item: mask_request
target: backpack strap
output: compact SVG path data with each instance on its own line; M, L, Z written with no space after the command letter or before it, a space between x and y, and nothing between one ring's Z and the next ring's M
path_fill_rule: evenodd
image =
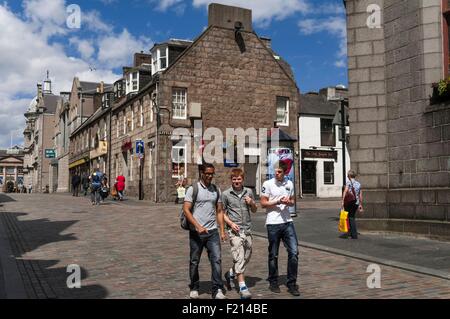
M192 208L193 209L195 203L198 195L198 183L196 180L192 186L193 187L192 204L193 205Z

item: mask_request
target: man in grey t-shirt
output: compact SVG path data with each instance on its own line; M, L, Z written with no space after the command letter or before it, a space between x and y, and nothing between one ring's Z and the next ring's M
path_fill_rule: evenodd
M184 200L183 210L188 222L192 225L189 232L190 250L190 297L190 299L199 299L199 273L198 269L201 256L204 248L206 248L211 265L212 295L213 299L227 299L223 293L223 284L221 278L222 271L221 266L221 247L220 240L226 240L226 235L224 229L224 217L220 189L211 183L215 170L213 164L203 164L201 167L201 180L197 182L198 192L195 200L193 197L193 187L189 187L186 193ZM220 230L219 234L218 225Z

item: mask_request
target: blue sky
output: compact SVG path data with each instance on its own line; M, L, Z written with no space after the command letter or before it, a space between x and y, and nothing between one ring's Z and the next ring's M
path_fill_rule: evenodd
M14 144L23 144L22 133L25 123L23 115L36 92L36 83L44 80L47 68L53 83L54 92L69 90L73 77L78 76L83 80L112 82L120 76L122 66L131 64L133 51L149 50L154 43L162 42L170 38L193 39L203 31L207 24L207 4L213 2L252 8L254 27L258 35L271 37L273 49L290 63L294 71L297 83L302 93L340 84L347 85L347 74L345 14L342 0L219 0L215 1L201 0L34 0L10 1L0 3L0 67L2 71L0 85L0 122L6 124L0 126L0 148L9 147L11 131ZM77 4L81 10L81 29L71 29L67 27L67 6Z

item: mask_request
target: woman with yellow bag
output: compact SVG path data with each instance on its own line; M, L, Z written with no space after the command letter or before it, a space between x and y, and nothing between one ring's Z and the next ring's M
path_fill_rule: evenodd
M348 180L345 187L343 194L341 208L347 212L348 212L348 224L349 228L348 232L340 236L342 238L348 238L349 236L353 239L357 239L358 235L356 224L356 214L358 210L362 213L363 212L362 199L362 194L361 185L356 179L356 173L352 170L348 170Z

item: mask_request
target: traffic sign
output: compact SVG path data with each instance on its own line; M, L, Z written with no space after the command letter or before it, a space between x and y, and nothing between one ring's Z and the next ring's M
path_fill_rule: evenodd
M140 157L138 158L142 158L142 157L144 153L144 141L142 140L136 140L136 154Z

